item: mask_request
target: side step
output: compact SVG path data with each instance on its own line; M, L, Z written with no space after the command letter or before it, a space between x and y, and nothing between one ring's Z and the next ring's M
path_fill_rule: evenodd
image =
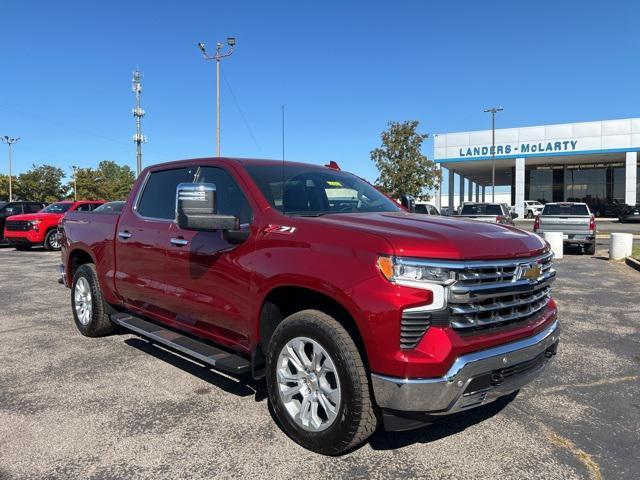
M251 371L251 361L241 356L228 352L161 326L127 313L117 313L110 316L111 320L115 323L150 339L174 349L223 371L237 375Z

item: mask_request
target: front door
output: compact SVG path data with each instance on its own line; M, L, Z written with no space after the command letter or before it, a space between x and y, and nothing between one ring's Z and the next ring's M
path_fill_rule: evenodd
M165 271L166 250L169 240L169 232L175 216L175 195L177 184L185 182L192 182L195 174L195 167L150 171L135 204L128 207L121 214L116 233L116 266L115 283L117 291L128 305L142 313L164 319L168 318Z
M251 206L237 182L228 171L222 168L205 166L200 168L195 181L199 183L212 183L216 185L217 213L233 215L240 219L241 228L249 232L247 239L238 245L229 243L220 231L211 232L183 230L173 222L170 228L166 262L167 300L172 317L179 326L199 335L233 347L248 348L248 335L247 322L253 312L252 273L252 257L254 246L253 216Z

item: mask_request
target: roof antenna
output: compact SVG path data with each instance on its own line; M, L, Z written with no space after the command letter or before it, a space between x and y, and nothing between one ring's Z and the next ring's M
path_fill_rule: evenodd
M285 213L284 199L285 181L285 105L283 104L281 108L281 118L282 140L282 160L281 177L282 199L282 213Z

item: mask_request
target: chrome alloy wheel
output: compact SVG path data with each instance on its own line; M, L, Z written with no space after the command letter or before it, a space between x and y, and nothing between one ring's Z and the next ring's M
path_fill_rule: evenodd
M53 249L58 249L61 247L61 243L57 232L52 234L51 233L49 240L49 246Z
M84 277L80 277L75 284L74 295L74 305L77 317L82 325L87 325L90 321L92 317L92 300L91 289L88 281Z
M278 358L276 373L280 398L288 413L298 426L307 431L318 432L325 430L333 424L337 417L340 405L341 395L340 380L334 363L326 350L316 341L306 337L296 337L288 342L281 351Z

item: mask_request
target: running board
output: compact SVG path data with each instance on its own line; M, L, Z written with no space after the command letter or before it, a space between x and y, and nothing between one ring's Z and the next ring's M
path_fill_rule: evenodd
M251 367L250 361L239 355L228 352L161 326L127 313L117 313L110 316L113 322L145 337L179 351L225 372L235 374L242 374L250 371Z

